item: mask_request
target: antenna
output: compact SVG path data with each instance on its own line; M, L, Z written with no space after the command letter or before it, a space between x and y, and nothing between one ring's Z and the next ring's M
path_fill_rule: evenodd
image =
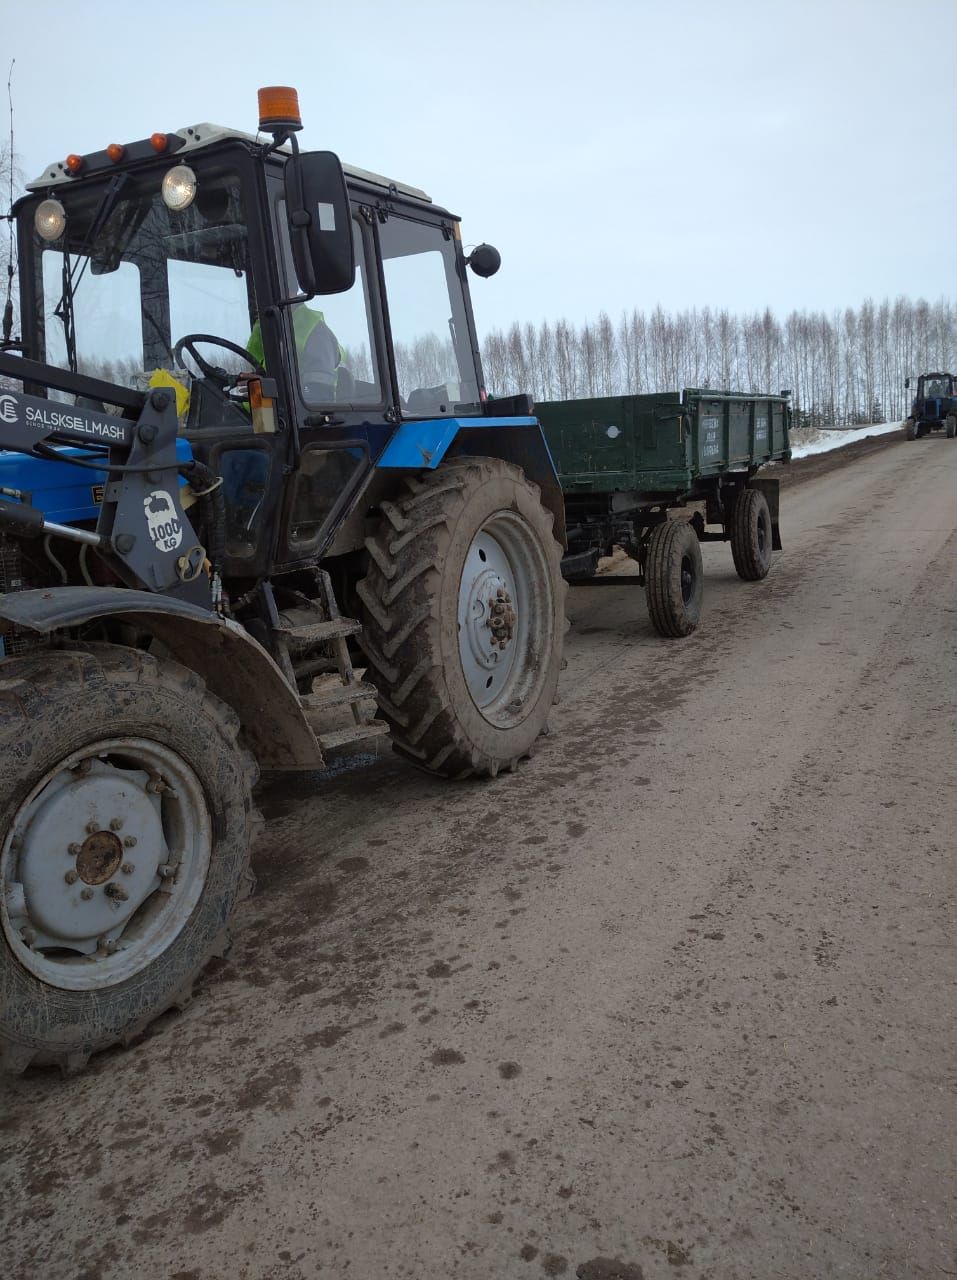
M13 323L12 286L15 272L14 261L14 229L12 211L14 188L14 122L12 92L12 76L16 58L12 58L10 65L7 84L10 122L10 138L8 158L9 178L9 202L7 216L9 232L6 298L3 311L2 328L2 341L0 347L10 346Z

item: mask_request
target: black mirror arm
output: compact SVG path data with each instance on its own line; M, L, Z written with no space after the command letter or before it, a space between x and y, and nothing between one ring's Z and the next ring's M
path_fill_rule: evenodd
M311 217L305 206L305 196L299 147L295 132L278 140L270 150L279 145L288 137L292 153L286 164L293 164L296 182L297 206L287 211L290 236L296 236L302 243L307 252L302 256L311 263L311 255L308 251L308 229L311 224ZM316 284L315 273L310 264L309 278L307 291L294 297L280 300L273 304L278 308L288 307L301 302L305 302L316 296Z

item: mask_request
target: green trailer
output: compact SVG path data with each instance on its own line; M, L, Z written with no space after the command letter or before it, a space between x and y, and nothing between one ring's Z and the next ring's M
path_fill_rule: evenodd
M540 403L535 408L554 458L564 496L568 549L562 568L569 582L621 585L622 576L597 574L599 559L620 545L638 564L637 584L645 587L650 618L658 633L671 637L690 635L699 622L703 592L701 541L729 541L737 574L746 581L762 580L770 570L772 550L780 550L778 479L756 477L765 462L790 460L790 395L748 395L697 389L675 392ZM672 513L694 506L690 518Z

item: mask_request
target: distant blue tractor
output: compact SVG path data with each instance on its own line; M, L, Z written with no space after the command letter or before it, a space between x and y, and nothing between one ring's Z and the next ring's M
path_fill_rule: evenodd
M919 439L934 430L943 429L947 438L952 439L957 437L957 377L947 373L924 373L918 379L917 394L912 403L910 414L905 423L905 435L908 440ZM905 382L905 389L911 385L909 377Z

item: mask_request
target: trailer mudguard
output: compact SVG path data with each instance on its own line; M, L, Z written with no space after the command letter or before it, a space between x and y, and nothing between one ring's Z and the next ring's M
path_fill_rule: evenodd
M782 550L782 545L779 526L779 489L780 481L776 478L758 478L752 477L748 482L748 487L759 491L763 493L768 505L772 528L772 550L778 551Z
M522 417L445 418L434 420L408 421L401 424L376 462L376 469L435 470L445 457L471 456L499 458L517 465L540 490L542 503L554 516L554 535L565 546L564 503L555 465L541 426L534 416Z
M316 737L306 720L299 699L268 652L239 625L195 605L169 597L118 587L65 586L56 588L15 592L0 597L0 620L44 635L106 618L137 626L157 639L177 661L200 675L214 694L234 709L241 721L244 737L263 769L317 769L324 763Z

